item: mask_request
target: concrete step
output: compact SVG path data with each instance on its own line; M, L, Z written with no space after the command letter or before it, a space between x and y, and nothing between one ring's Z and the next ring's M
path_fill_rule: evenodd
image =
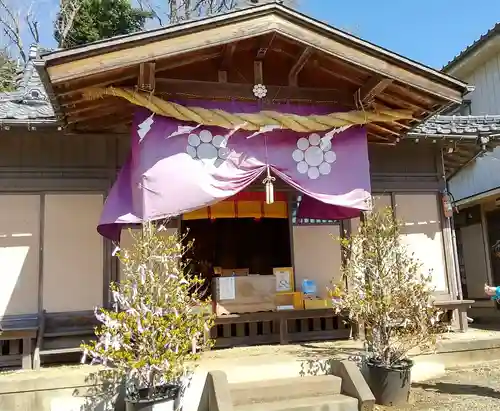
M342 381L339 377L332 375L315 376L288 378L230 384L229 386L234 406L256 403L265 403L284 400L304 398L329 395L340 394Z
M339 394L332 395L317 397L308 397L296 399L271 402L242 405L234 407L234 411L358 411L358 400L354 398Z

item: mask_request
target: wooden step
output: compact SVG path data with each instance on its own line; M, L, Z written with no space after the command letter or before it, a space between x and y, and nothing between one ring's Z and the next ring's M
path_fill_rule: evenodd
M339 394L341 393L342 379L333 375L321 375L319 376L312 376L291 378L268 380L231 384L229 386L233 403L236 406L255 403L263 403L300 398Z
M82 349L79 347L71 347L69 348L60 348L56 349L40 350L40 356L54 355L61 354L66 354L82 352Z
M316 397L308 397L289 400L250 404L237 406L234 407L234 411L358 411L358 399L339 394Z
M53 332L45 332L44 335L44 339L47 338L64 337L81 336L85 336L94 335L94 331L93 330L85 329L77 329L73 330L69 330Z

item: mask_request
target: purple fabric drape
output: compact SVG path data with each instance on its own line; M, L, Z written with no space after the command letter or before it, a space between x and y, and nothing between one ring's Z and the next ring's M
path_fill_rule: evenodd
M122 225L177 216L231 197L249 185L265 172L268 165L274 174L305 195L298 212L298 218L340 219L359 215L360 210L367 210L370 196L370 177L366 133L363 127L352 127L346 130L305 134L271 127L255 132L248 132L237 128L232 130L186 123L153 114L142 109L137 111L132 128L131 154L122 169L105 203L98 230L102 235L113 240L118 240ZM199 102L195 105L235 112L259 111L259 107L255 105L236 103ZM312 107L287 106L272 109L301 114L321 114L330 110Z

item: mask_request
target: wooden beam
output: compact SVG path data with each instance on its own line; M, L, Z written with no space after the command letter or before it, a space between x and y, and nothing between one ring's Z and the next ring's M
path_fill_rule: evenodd
M155 62L150 62L146 63L141 63L139 67L138 88L140 91L150 92L154 91L155 87L155 77L156 73L155 66Z
M249 19L244 19L223 25L203 26L202 30L180 31L173 37L112 51L106 52L57 64L48 65L47 70L52 83L57 84L119 68L136 65L142 62L176 57L188 50L200 50L267 34L271 32L277 32L298 42L307 45L312 45L327 54L343 60L353 65L361 67L375 74L379 74L419 90L436 98L440 98L450 102L461 103L463 90L459 85L447 80L444 75L416 65L410 68L411 62L404 61L367 45L353 44L361 41L351 38L347 41L340 38L342 35L315 22L301 23L274 14L257 15Z
M231 66L234 54L237 48L237 43L232 43L224 45L224 48L222 61L220 67L221 70L227 70Z
M388 128L390 127L379 125L381 124L370 123L368 126L375 129L376 130L381 132L390 134L391 135L396 137L400 137L402 133L395 130Z
M111 84L118 84L124 81L133 79L137 77L137 68L133 67L126 70L120 70L124 74L113 76L113 73L106 73L106 77L102 74L86 77L85 80L79 81L74 83L73 87L66 87L62 92L57 88L55 89L55 93L58 97L71 96L69 95L80 93L84 90L90 87L104 87ZM195 55L182 58L174 61L160 62L157 63L155 68L157 74L168 70L208 60L221 56L219 51L215 52Z
M261 60L258 60L254 61L254 83L257 84L264 84L263 73L263 63Z
M92 131L103 131L113 129L118 129L126 127L132 121L133 117L133 111L131 110L127 113L112 113L104 115L100 117L98 122L94 121L86 122L81 122L75 125L78 131L83 131L87 130Z
M321 64L318 60L315 59L311 61L311 63L315 68L316 69L321 71L335 78L336 79L340 80L349 84L352 84L358 87L363 83L356 78L350 77L322 65Z
M218 81L221 83L227 83L227 71L219 70L218 73Z
M298 58L288 74L288 82L289 86L298 86L298 76L301 71L308 61L311 56L313 52L313 47L306 47Z
M373 139L378 142L382 142L386 144L391 144L391 145L396 143L396 139L394 138L389 138L372 132L372 131L368 131L367 134L369 141L369 142L373 142ZM370 138L371 136L371 140Z
M89 112L84 115L73 116L69 115L67 116L66 121L68 125L80 123L98 119L108 116L113 115L120 116L120 112L121 110L130 108L132 106L129 104L122 104L118 105L112 105L105 108L101 108L97 107L97 109L93 111Z
M378 95L375 100L377 102L381 102L386 105L391 105L411 110L415 112L417 111L419 112L426 113L430 112L429 108L424 106L420 104L417 104L395 95L386 90L385 92Z
M214 82L156 78L156 94L189 95L205 98L236 99L255 99L253 92L253 84L224 83ZM349 108L354 107L353 100L351 95L342 91L334 89L306 88L266 85L268 92L267 97L272 100L286 100L322 102L336 104Z
M386 78L377 75L370 78L370 80L357 90L355 94L355 100L363 106L367 106L371 104L379 94L381 94L394 80Z
M65 98L65 97L80 93L84 90L90 87L104 87L112 83L117 84L121 83L121 82L135 78L137 75L137 71L132 69L131 70L127 70L124 74L120 75L113 76L111 72L107 77L100 75L99 77L95 76L87 78L83 81L79 81L74 83L69 83L63 88L54 88L56 96Z
M68 108L65 111L66 115L74 115L83 113L99 109L103 109L109 107L110 103L109 99L101 99L97 100L86 100L84 103L86 104L80 104L66 107ZM116 100L116 104L120 104L120 100Z
M269 50L276 35L275 31L270 33L266 35L264 35L259 43L255 58L257 60L264 60Z

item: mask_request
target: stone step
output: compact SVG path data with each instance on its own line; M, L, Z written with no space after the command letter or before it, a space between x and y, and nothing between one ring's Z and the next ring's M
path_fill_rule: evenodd
M306 397L297 399L242 405L234 407L234 411L358 411L358 401L357 399L340 394L331 395L318 397Z
M313 376L266 380L250 382L229 384L229 387L234 406L256 403L265 403L284 400L329 395L340 394L342 381L339 377L332 375L322 375L318 376Z

